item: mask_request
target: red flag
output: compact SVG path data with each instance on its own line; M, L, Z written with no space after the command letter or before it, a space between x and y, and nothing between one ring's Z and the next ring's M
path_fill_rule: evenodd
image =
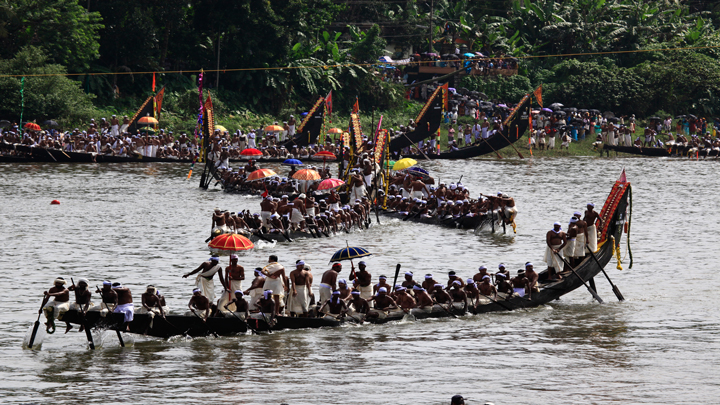
M447 111L449 110L449 99L448 95L449 87L449 83L446 82L446 83L439 87L443 88L443 92L444 110Z
M152 89L153 92L155 92L156 86L156 79L155 72L153 72Z
M155 97L156 109L156 118L160 119L160 116L161 108L164 96L164 88L165 90L164 86L158 93Z
M328 115L331 116L332 114L332 91L330 91L327 96L325 100L328 112Z
M260 195L264 198L266 198L269 194L267 188L265 188L265 191Z
M356 97L356 101L353 106L352 111L352 113L356 113L355 114L359 113L359 102L357 96Z
M533 93L540 107L543 108L542 93L542 85L540 85Z

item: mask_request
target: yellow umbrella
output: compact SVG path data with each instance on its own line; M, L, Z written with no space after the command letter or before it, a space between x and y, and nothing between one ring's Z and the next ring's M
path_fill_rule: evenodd
M399 160L393 165L392 169L395 170L403 170L413 166L417 164L417 161L413 159L409 158L404 158Z
M220 131L223 132L227 132L227 130L224 126L220 125L217 125L216 124L215 129Z

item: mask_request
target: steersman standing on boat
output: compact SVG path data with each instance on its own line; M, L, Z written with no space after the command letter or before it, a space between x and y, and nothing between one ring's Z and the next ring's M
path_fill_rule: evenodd
M553 229L547 232L546 237L546 251L544 256L544 260L548 266L549 279L561 278L559 274L563 268L562 255L562 250L567 243L567 235L562 231L560 222L555 222Z
M219 273L220 281L226 289L222 275L222 267L219 263L219 259L217 256L213 256L207 262L203 262L200 266L191 272L183 275L182 277L186 278L196 273L200 272L196 279L196 286L211 303L215 302L214 283L214 274Z
M46 325L46 329L47 333L51 334L55 332L55 319L61 319L63 314L69 310L69 290L64 286L68 283L61 277L59 277L54 280L54 286L47 291L44 292L44 298L41 311L44 313L47 320ZM53 297L53 301L49 301L50 297Z
M594 209L595 205L592 203L588 203L583 220L588 224L587 231L588 236L587 245L588 247L593 253L597 251L597 228L596 223L602 226L602 221L598 213Z
M277 256L271 255L269 258L269 264L262 269L262 273L267 276L264 283L264 291L271 290L272 292L272 297L275 303L274 310L274 315L278 315L281 313L282 303L282 299L288 290L288 280L283 266L277 262L278 260Z

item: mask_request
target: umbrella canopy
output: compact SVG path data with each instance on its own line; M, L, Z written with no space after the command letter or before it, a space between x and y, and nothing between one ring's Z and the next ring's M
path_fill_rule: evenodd
M345 184L343 180L331 178L332 179L327 179L322 181L318 186L317 190L330 190L335 189Z
M379 58L380 63L381 62L387 62L385 63L393 62L393 61L390 57L386 56L383 56Z
M240 155L249 157L253 157L262 156L263 154L260 150L253 148L248 148L243 150L240 154Z
M228 132L226 128L224 126L220 125L216 125L215 128L215 130L219 130L221 132Z
M0 128L4 128L9 126L11 125L10 121L6 120L0 120Z
M248 176L247 180L250 181L258 180L278 175L277 174L277 173L272 170L268 169L259 169L255 171L254 171Z
M350 260L363 257L367 257L372 255L367 249L360 247L347 247L338 251L334 254L330 260L330 262L338 262L346 260Z
M604 119L605 118L608 118L615 117L615 114L613 112L609 111L605 111L603 114Z
M613 122L611 123L615 123L619 122L619 119L615 117L611 117L607 119L609 120L607 121Z
M408 173L416 176L423 177L429 176L429 172L426 170L422 168L418 167L413 167L407 170Z
M413 159L409 158L404 158L399 160L393 165L392 169L395 170L403 170L411 167L417 164L417 161Z
M393 160L388 160L387 162L386 160L384 164L385 168L392 168L396 162Z
M344 131L342 129L338 128L332 128L327 132L330 134L340 134Z
M32 122L28 122L22 127L35 131L40 131L41 129L41 127L37 124Z
M294 179L301 180L310 181L319 180L321 177L319 173L315 170L309 169L302 169L297 172L292 176Z
M678 119L683 119L687 117L686 115L679 115L674 118Z
M690 115L689 113L688 118L693 119L697 119L697 117L695 115L691 114Z
M300 160L294 159L286 159L282 164L286 166L303 166L303 164Z
M58 123L54 120L47 120L43 122L44 127L45 126L52 127L57 127L58 125Z
M267 132L276 132L283 131L284 129L283 127L276 125L272 125L265 127L264 131L265 130Z
M145 125L153 125L158 124L158 120L154 118L149 116L144 116L146 117L142 117L138 120L138 124Z
M564 105L560 103L554 103L550 105L550 108L555 109L559 109L564 107Z
M546 112L553 112L551 109L547 108L542 108L541 111Z
M466 53L462 55L469 58L474 58L476 55L472 53Z
M659 117L656 116L648 118L648 120L655 121L659 121L663 120Z
M314 160L325 161L333 161L337 159L337 158L332 152L326 151L320 151L312 156L313 161Z
M252 249L254 246L253 242L241 235L232 233L228 234L223 234L216 237L207 245L213 250L225 252L234 252Z

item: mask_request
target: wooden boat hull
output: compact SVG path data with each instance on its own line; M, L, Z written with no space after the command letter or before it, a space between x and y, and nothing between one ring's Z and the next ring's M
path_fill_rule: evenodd
M138 155L134 156L120 156L79 152L70 152L57 149L49 148L30 147L26 145L16 144L0 143L0 149L11 150L23 153L31 160L37 162L70 163L192 163L189 159L146 157Z
M475 229L487 219L487 215L476 216L472 217L451 218L447 219L427 218L417 216L415 217L408 217L407 215L392 211L379 211L383 216L400 219L404 221L427 224L436 225L449 228L470 229Z
M666 157L672 155L667 149L661 148L656 148L646 147L642 148L634 147L608 145L603 145L603 149L607 151L615 151L621 153L646 156L661 157Z

